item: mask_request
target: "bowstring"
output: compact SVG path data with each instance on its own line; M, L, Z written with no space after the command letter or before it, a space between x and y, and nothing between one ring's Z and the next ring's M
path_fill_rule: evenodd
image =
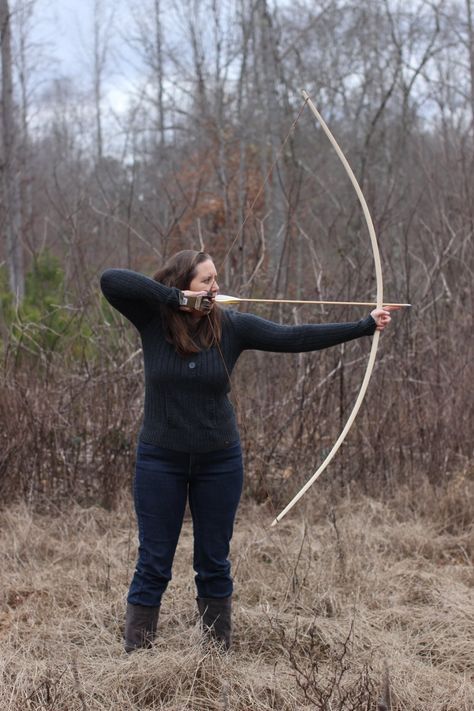
M246 224L253 213L255 206L263 191L268 180L279 160L307 104L309 99L305 98L282 143L264 178L264 179L251 204L237 232L225 254L219 266L221 272L233 248L242 234ZM285 548L283 545L281 526L274 530L269 527L265 527L261 524L264 532L263 541L275 533L280 543L280 552L289 563ZM207 316L216 346L223 364L230 386L231 384L231 377L221 347L211 320L209 314ZM271 515L274 516L277 510L269 491L266 481L265 480L261 483L266 495L266 502L270 510ZM239 401L236 392L234 396L237 412L241 412ZM246 427L243 423L245 431Z
M263 528L263 538L260 538L259 543L265 542L267 538L277 537L280 545L280 555L286 559L287 567L284 569L288 570L291 569L287 553L282 541L282 527L271 528L270 526L265 527L260 520L260 527ZM231 376L215 330L209 314L207 314L207 317L213 337L221 359L230 385L231 385ZM262 483L266 496L266 503L269 507L271 516L274 518L277 510L274 504L265 480ZM236 393L234 397L237 412L240 413L242 411ZM243 423L244 429L246 429L245 423Z
M256 204L270 176L278 162L288 141L294 130L300 118L309 99L307 97L300 108L296 117L293 121L288 132L276 154L276 155L269 168L261 185L248 210L236 234L224 256L219 267L219 271L221 271L237 241L241 236L248 220L253 213Z

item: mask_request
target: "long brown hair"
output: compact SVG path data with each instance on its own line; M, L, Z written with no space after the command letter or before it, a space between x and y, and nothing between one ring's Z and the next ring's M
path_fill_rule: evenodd
M218 306L215 304L209 314L198 319L193 318L190 313L162 305L161 310L164 330L167 341L171 343L180 355L189 355L219 344L221 337L221 325L222 315ZM190 250L183 250L170 257L167 261L153 276L155 280L165 285L175 287L181 290L189 290L190 285L195 276L199 264L212 259L207 253Z

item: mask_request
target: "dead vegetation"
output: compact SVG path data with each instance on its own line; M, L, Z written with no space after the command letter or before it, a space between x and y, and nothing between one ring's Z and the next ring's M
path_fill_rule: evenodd
M159 640L152 651L126 656L122 650L121 629L125 594L135 559L135 527L128 500L115 513L98 508L73 507L58 514L39 515L23 504L4 510L1 515L0 708L5 711L83 711L165 709L170 711L253 710L312 710L473 711L474 608L473 527L453 522L451 492L436 496L427 489L409 511L404 496L385 504L369 499L344 500L332 508L329 494L320 489L311 494L301 511L270 531L271 511L246 503L239 516L233 548L235 581L235 640L233 650L227 657L202 645L196 623L190 521L186 521L176 559L174 578L163 605ZM461 523L472 508L472 481L466 480L464 495L456 501Z
M3 42L6 82L16 64L15 100L4 106L4 119L17 130L4 136L0 221L12 244L0 243L0 603L0 711L214 711L350 711L474 711L473 437L474 287L473 228L474 4L459 1L286 3L194 3L199 12L188 13L189 3L140 4L129 30L136 39L137 85L130 87L128 112L110 124L99 90L92 106L85 98L89 81L101 85L109 45L123 41L123 28L103 18L94 2L100 64L90 63L92 73L37 82L41 51L28 30L41 17L28 2L28 24L14 23L14 46L27 55L10 58ZM414 309L397 315L381 346L369 397L330 472L275 531L266 525L297 490L328 452L357 396L367 359L368 342L355 342L316 355L244 354L234 375L234 390L247 461L246 502L237 525L233 553L236 588L234 649L227 657L202 646L196 624L189 520L185 527L154 650L126 657L122 650L121 631L125 596L135 558L135 525L128 497L136 438L143 406L143 374L138 336L99 296L98 276L105 267L124 266L151 274L173 250L192 247L211 251L220 270L222 290L243 296L357 300L374 298L373 266L358 205L328 142L305 110L283 152L280 148L301 106L298 87L304 83L335 131L364 189L378 234L384 266L385 299L413 302ZM283 323L326 322L360 319L364 311L260 306L255 312ZM166 23L179 23L186 16L177 53ZM186 78L181 90L163 92L163 86L175 86L176 76ZM14 300L24 281L25 298L21 308ZM41 133L34 129L39 115L45 120ZM97 135L89 122L96 113Z

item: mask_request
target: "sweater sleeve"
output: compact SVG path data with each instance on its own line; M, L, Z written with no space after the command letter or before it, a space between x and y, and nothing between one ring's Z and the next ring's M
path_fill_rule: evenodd
M136 326L138 330L144 327L157 312L160 305L167 305L174 308L179 308L179 290L174 287L168 287L140 273L125 269L108 269L101 274L100 285L104 295L111 305L119 311Z
M232 320L236 332L239 338L242 350L249 349L277 352L299 352L314 351L323 349L364 336L374 335L376 327L375 321L370 315L364 319L355 322L324 324L282 325L261 318L252 314L234 312Z

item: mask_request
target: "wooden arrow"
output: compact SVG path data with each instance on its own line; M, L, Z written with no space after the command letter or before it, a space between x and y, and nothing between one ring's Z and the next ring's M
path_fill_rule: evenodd
M225 304L234 304L251 302L254 303L276 303L299 304L303 304L338 305L371 306L375 307L378 305L374 302L363 302L341 301L313 300L272 299L250 298L243 298L222 294L217 294L214 300L218 303ZM412 304L404 303L384 303L383 307L410 307Z

